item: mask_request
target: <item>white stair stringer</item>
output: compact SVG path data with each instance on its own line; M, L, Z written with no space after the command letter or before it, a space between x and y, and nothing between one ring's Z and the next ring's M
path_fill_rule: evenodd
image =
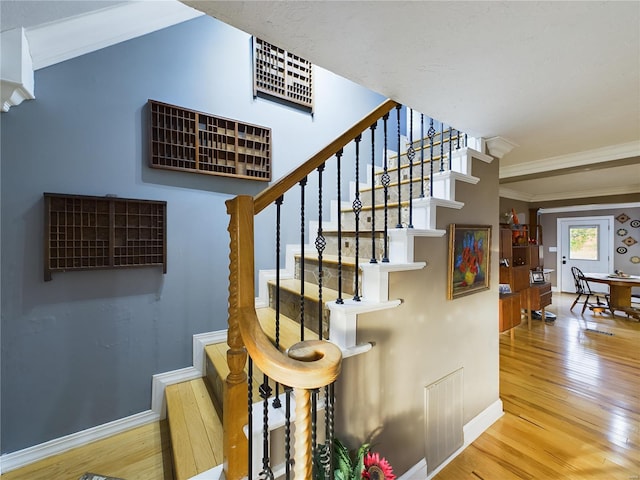
M464 203L452 200L434 197L424 197L420 198L414 199L412 203L413 207L413 216L412 220L413 224L413 229L418 230L432 230L437 231L436 224L436 215L437 207L443 207L455 209L461 209L464 205ZM393 260L396 261L403 261L401 260Z
M471 184L477 184L480 179L471 175L458 172L454 170L449 170L447 171L434 173L432 197L448 200L455 200L456 197L455 190L456 181L460 181Z
M491 156L469 147L464 147L452 152L451 163L451 170L468 175L472 175L472 161L474 158L485 162L486 163L491 163L495 159Z

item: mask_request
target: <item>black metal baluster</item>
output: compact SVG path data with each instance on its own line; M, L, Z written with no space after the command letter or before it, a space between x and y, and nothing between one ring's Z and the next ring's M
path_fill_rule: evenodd
M322 175L326 165L324 163L318 167L318 217L319 215L317 236L315 242L316 249L318 253L318 331L319 339L323 340L323 278L324 274L323 269L323 252L326 246L326 240L323 234L323 220L322 209L323 187L322 183L323 175Z
M359 290L359 231L360 215L362 208L362 203L360 199L360 180L359 176L360 174L359 170L360 164L360 147L361 135L359 135L354 139L355 143L356 162L355 160L355 197L352 206L355 216L355 292L353 298L354 301L360 301Z
M275 299L275 345L279 350L280 344L280 276L281 254L281 208L283 201L283 196L280 196L276 201L276 276ZM280 408L281 404L279 396L280 384L276 382L275 387L275 395L273 401L273 408Z
M291 455L291 395L292 391L291 387L285 387L285 480L291 480L291 466L293 462ZM252 479L250 475L248 479Z
M421 193L419 197L424 198L424 161L424 114L421 113L421 169L421 178L420 182L421 188Z
M387 146L388 138L387 125L389 117L388 113L383 116L384 138L384 149L383 172L381 179L381 183L384 188L383 192L384 196L384 217L383 250L382 263L389 263L388 252L388 191L390 183L390 176L388 172L388 163ZM374 160L374 155L372 150L372 163ZM372 132L372 144L373 142L373 130Z
M247 399L248 407L248 478L253 478L253 427L253 362L250 356L248 357L247 376L247 391L248 395Z
M400 118L400 113L401 105L396 106L397 118L397 173L398 195L398 219L397 223L396 228L402 228L401 213L401 151Z
M329 408L329 386L324 387L325 410L324 414L325 428L325 441L324 448L322 453L321 462L324 472L324 479L327 480L333 478L333 470L331 466L333 442L333 434L331 428Z
M375 255L375 203L376 205L375 196L375 131L377 123L375 123L370 127L371 133L371 180L372 184L371 193L371 248L371 254L370 263L374 264L377 263ZM386 161L386 150L384 156Z
M433 126L433 118L430 117L430 126L427 133L428 137L430 141L430 169L429 192L429 196L433 198L433 181L434 169L433 146L433 139L435 135L435 130Z
M460 147L460 135L461 133L458 129L457 131L456 140L457 144L456 149L457 151Z
M259 480L274 480L274 475L270 467L269 450L269 432L268 409L269 397L271 394L271 388L269 385L267 375L263 374L263 382L259 389L260 396L263 400L263 446L262 469L261 473L259 475Z
M337 192L338 214L338 231L337 229L338 243L338 296L336 300L336 304L343 304L342 291L342 238L341 205L341 159L343 152L342 148L336 153L337 167Z
M440 172L444 172L444 152L443 133L443 125L441 121L440 124Z
M305 189L307 182L307 176L299 182L301 189L301 196L300 215L301 221L300 228L301 232L300 243L301 248L300 263L300 268L299 272L300 278L300 340L304 342L304 327L305 319L304 321L305 305L304 287L305 267Z
M464 135L464 147L466 148L468 145L468 137L466 133Z
M452 166L452 128L450 125L449 130L449 169L451 172Z
M412 219L412 208L413 186L413 161L415 157L415 150L413 146L413 111L414 110L410 109L410 113L409 140L410 145L407 151L407 156L409 164L409 217L408 228L413 228Z

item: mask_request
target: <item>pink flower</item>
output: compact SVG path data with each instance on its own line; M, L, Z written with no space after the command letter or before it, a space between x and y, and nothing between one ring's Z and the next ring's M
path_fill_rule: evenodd
M362 478L370 480L395 480L396 478L388 461L384 458L380 458L379 453L368 452L364 459L364 469L362 472Z

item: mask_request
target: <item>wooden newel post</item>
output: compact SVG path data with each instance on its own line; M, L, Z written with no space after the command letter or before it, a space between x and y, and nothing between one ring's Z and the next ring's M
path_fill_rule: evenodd
M247 402L247 376L244 370L247 358L247 352L240 332L239 323L240 308L247 302L246 285L241 287L241 282L246 281L242 275L249 267L251 273L250 288L250 296L253 296L253 198L244 196L227 201L227 212L230 216L229 228L230 240L229 308L228 313L228 342L227 360L230 372L226 379L224 386L223 413L223 448L225 476L227 480L239 480L247 476L248 442L243 430L248 421ZM250 239L250 248L243 244ZM251 298L251 305L255 301Z

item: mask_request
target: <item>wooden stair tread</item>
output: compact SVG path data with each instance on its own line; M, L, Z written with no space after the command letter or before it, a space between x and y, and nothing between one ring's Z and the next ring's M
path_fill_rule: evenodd
M338 265L338 255L331 255L323 254L323 263ZM343 255L341 260L343 266L355 267L355 258ZM305 253L304 257L306 262L308 260L317 263L318 257L316 252L311 253ZM299 252L293 256L298 259L302 256Z
M300 324L286 316L280 314L280 349L285 350L296 343L300 342ZM274 309L267 307L256 309L256 311L260 322L263 329L272 342L275 342L275 317L276 313ZM305 339L316 339L319 335L305 327Z
M199 378L190 381L169 385L165 391L167 410L176 480L185 480L214 467L222 463L223 427L213 405L203 378Z
M280 279L280 289L296 294L299 294L301 281L298 279ZM315 301L319 301L319 286L316 284L308 282L304 282L304 293L305 297ZM323 302L335 301L338 297L338 293L337 291L323 286L322 291ZM275 285L275 280L269 280L269 285Z
M428 174L421 178L419 174L410 179L404 179L400 181L400 185L407 185L410 183L419 183L423 181L429 181L430 178ZM359 192L360 194L360 198L363 198L366 194L370 195L372 189L377 191L384 190L384 186L376 184L372 187L369 186L360 188ZM390 182L387 188L390 190L395 187L397 190L398 184L397 180L392 182ZM419 169L421 167L414 165L414 169L417 168Z
M374 210L380 210L385 208L384 203L380 204L376 204L373 208L369 205L362 206L362 212L367 211ZM393 208L398 208L398 201L392 202L387 202L387 209L389 210ZM341 213L353 213L353 209L351 207L347 207L340 210ZM400 206L405 207L409 206L409 200L403 200L400 202ZM416 198L413 199L416 200Z

